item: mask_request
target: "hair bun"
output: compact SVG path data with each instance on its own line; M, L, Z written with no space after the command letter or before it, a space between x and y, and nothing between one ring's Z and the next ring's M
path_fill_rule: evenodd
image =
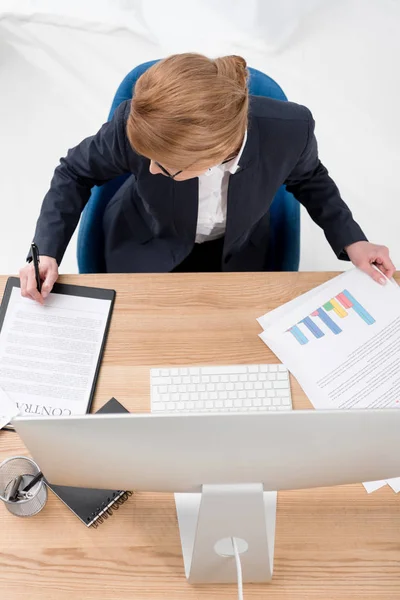
M247 87L248 73L246 60L242 57L237 55L227 55L229 56L220 57L214 60L218 74L229 78L236 81L243 89L243 91L247 91Z

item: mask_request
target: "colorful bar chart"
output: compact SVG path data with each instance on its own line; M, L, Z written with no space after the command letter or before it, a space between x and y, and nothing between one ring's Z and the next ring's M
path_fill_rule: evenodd
M334 335L339 335L343 330L332 318L334 315L341 320L349 316L351 309L368 325L374 324L375 320L368 312L355 298L348 290L344 290L335 297L324 303L322 307L318 308L309 315L287 330L292 335L299 344L303 346L308 343L311 339L322 339L328 332ZM332 317L331 316L327 313L331 313Z

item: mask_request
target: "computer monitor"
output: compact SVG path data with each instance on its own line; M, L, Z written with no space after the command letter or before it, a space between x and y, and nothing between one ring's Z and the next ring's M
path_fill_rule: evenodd
M244 581L255 582L268 581L272 575L277 491L282 490L339 485L400 476L400 411L395 409L381 410L317 411L293 411L277 413L247 413L183 415L118 414L59 417L18 417L13 420L14 426L50 483L75 486L175 493L186 575L192 583L236 582L235 564L232 558L224 556L223 540L235 537L240 542Z

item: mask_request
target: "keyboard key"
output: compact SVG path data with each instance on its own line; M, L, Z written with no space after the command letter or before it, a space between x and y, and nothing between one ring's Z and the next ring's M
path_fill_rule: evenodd
M229 376L227 375L221 375L220 377L220 381L226 383L229 381Z
M278 370L278 365L269 365L269 371L270 373L277 372Z
M164 377L165 376L169 376L170 374L170 373L169 369L161 369L160 375Z
M285 389L278 389L277 392L277 396L282 398L285 397L289 397L290 393L289 389L287 388Z
M187 386L182 384L178 386L178 392L183 393L187 392Z
M228 399L224 402L224 406L227 408L229 408L233 407L233 401Z
M226 390L230 391L234 390L234 384L232 383L227 383L226 386Z
M165 393L167 393L168 389L168 386L164 385L163 386L159 386L158 392L162 394Z
M267 375L264 373L259 373L258 378L259 381L265 381L267 379Z
M170 377L166 376L164 377L153 377L151 381L152 385L168 385L172 383L172 379Z
M217 391L221 391L225 390L225 385L222 383L218 383L216 386Z
M222 408L223 406L223 402L222 400L218 400L215 402L215 406L218 408Z
M188 368L180 368L179 371L179 375L183 376L187 376L188 374Z
M253 374L250 374L248 378L249 381L256 382L258 379L257 375Z
M249 390L247 395L249 399L250 398L256 398L256 391L254 390Z
M190 401L186 403L186 408L190 410L195 408L193 407L195 407L194 402Z
M182 395L181 393L180 400L185 402L189 400L189 396L190 397L188 393L183 393Z
M280 373L280 371L277 375L277 379L280 380L287 380L288 378L288 374L286 373Z
M214 404L212 401L206 401L205 403L205 407L208 408L213 408Z
M248 381L247 380L247 375L239 375L239 381L244 382Z
M262 365L260 365L260 372L266 373L269 372L269 366L264 364Z
M184 410L184 402L178 402L176 406L177 410Z
M206 390L209 391L215 391L215 385L212 383L210 383L206 385Z
M175 402L168 402L167 405L166 404L168 410L175 410L176 406Z
M172 383L177 385L182 383L182 378L178 376L174 376L173 378L172 376Z
M273 388L276 389L288 388L288 381L275 381L273 384Z
M212 400L216 400L218 399L218 395L217 392L212 392L209 394L209 398Z
M247 396L246 392L244 391L239 391L238 393L238 397L241 398L245 399Z
M180 394L178 393L173 393L175 394L171 394L171 401L176 402L180 400Z
M244 384L244 386L245 390L249 390L253 389L253 384L250 382L248 382Z
M193 401L198 401L199 399L199 393L197 392L193 392L195 393L190 393L190 400Z
M152 406L152 410L159 412L160 411L165 411L166 407L165 403L159 402Z
M234 400L233 405L234 403L234 407L242 407L242 400L238 399Z
M193 384L191 384L187 386L187 391L190 392L194 392L196 390L196 386Z
M244 388L244 384L242 382L238 382L234 384L234 389L238 391L239 390L243 390Z
M184 376L182 379L182 383L185 384L190 384L191 382L191 378L188 376Z
M171 376L175 376L179 375L179 369L177 368L171 368L170 370L170 374Z
M230 375L229 377L229 381L232 382L237 382L239 378L238 375Z
M257 406L258 407L262 405L262 402L260 398L256 398L254 401L254 406Z
M263 382L263 388L266 389L271 389L272 387L272 383L270 381L267 381Z
M282 398L282 404L285 405L291 405L291 401L289 397L287 398Z
M278 367L278 371L283 372L287 372L287 368L282 364L279 364Z
M201 392L200 395L200 399L203 400L208 400L208 393L206 392Z
M273 401L269 398L264 398L262 402L263 404L263 406L270 406L272 402Z
M254 383L254 389L263 389L263 385L262 382L258 381Z
M228 394L228 398L231 399L233 399L237 398L237 392L235 391L230 391Z
M174 385L170 385L169 388L169 392L174 393L178 392L178 386Z
M219 393L219 397L222 401L223 400L228 398L228 392L224 391L223 391Z
M267 390L266 393L267 393L267 397L271 397L271 398L275 397L276 393L275 394L275 390Z
M201 375L201 382L204 383L208 383L210 381L210 377L207 375Z
M249 398L245 398L247 399L244 399L243 405L246 407L251 407L252 405L252 403L250 399Z
M273 405L278 406L282 403L281 402L279 398L274 398L272 402Z
M266 393L265 390L258 390L256 395L258 399L259 398L264 398Z
M195 367L191 367L190 369L189 367L189 371L190 375L199 375L200 373L200 368Z
M276 374L274 373L269 373L268 379L271 381L277 380L276 379Z
M249 366L248 367L248 372L251 373L258 373L259 369L258 365L251 365Z
M197 385L197 388L199 392L203 392L206 391L206 385L202 383L201 383Z
M158 369L151 369L151 376L154 377L159 377L160 375L160 370Z

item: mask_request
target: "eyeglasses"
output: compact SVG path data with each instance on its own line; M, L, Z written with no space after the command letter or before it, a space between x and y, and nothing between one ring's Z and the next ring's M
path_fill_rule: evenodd
M161 170L165 175L172 179L174 179L177 175L181 174L184 170L180 170L173 174L172 174L159 163L155 160L154 162ZM221 164L224 164L231 161L237 155L233 155L222 162Z
M169 173L167 169L165 169L162 165L155 161L154 161L156 165L160 168L165 175L172 179L176 178L175 177L183 172L183 170L180 170L178 171L174 174Z

